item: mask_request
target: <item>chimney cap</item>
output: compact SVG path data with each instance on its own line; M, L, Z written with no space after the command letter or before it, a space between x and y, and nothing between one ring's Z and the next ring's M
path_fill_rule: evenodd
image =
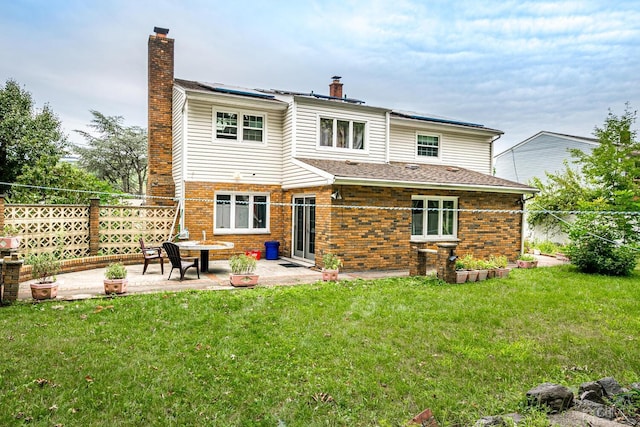
M336 75L331 78L335 81L338 81L343 77L339 76Z
M168 34L169 30L170 29L159 27L154 27L154 31L156 34L157 35L165 36Z

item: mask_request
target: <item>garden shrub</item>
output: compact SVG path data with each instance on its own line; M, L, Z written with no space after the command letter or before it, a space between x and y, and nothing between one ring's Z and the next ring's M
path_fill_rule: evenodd
M612 222L605 220L592 217L588 218L583 217L577 220L570 232L571 243L567 251L572 263L582 272L619 276L629 276L635 268L638 254L631 246L623 244L620 238L622 234Z

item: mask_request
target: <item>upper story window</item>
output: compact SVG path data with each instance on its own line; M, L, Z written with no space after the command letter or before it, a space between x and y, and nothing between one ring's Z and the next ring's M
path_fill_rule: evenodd
M412 218L411 233L413 237L419 237L432 240L452 238L456 238L457 232L457 198L449 197L412 196Z
M218 193L215 198L216 202L215 211L215 225L214 232L220 234L243 233L260 233L269 231L269 220L268 209L269 197L267 194L235 193Z
M422 157L439 157L440 153L440 137L436 135L417 134L417 156Z
M320 138L319 143L320 147L344 148L348 149L361 150L365 150L365 123L356 121L336 119L326 118L320 118Z
M217 139L222 139L246 141L264 142L264 127L265 119L263 115L259 115L247 113L239 112L215 111L215 133Z

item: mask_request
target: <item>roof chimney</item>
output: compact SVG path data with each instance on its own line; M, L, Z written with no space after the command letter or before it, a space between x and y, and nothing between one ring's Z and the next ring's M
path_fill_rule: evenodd
M332 79L333 80L329 87L330 87L330 93L329 93L331 97L339 98L343 97L342 93L342 89L343 85L340 81L341 77L339 76L333 76Z
M151 198L148 204L159 205L173 204L172 200L175 196L175 186L172 174L172 100L174 77L174 40L166 37L169 30L164 28L154 27L155 35L150 35L148 42L148 166L147 195L166 198L166 199Z

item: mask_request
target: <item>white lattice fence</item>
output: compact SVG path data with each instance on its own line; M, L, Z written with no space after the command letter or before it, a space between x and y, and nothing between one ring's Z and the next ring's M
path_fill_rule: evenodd
M174 220L175 208L157 207L105 206L100 208L100 253L105 255L133 253L138 252L140 248L138 241L140 237L144 238L145 244L158 245L167 240Z
M5 223L17 228L21 237L21 252L28 254L29 253L53 252L57 249L63 258L85 257L89 255L89 207L84 205L6 205L5 210Z

